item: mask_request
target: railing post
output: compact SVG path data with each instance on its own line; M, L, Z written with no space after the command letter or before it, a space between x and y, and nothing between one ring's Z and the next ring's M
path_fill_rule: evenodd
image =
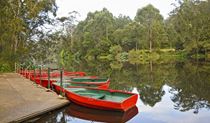
M60 95L63 96L63 71L64 70L60 69L60 86L61 90L60 91Z
M23 77L23 69L21 65L21 74Z
M26 78L26 68L24 68L24 75Z
M50 89L50 68L48 66L48 89Z
M30 64L27 68L27 77L30 81Z
M15 63L15 71L17 74L17 67L16 69L17 65L16 67L16 61Z
M40 79L40 84L42 87L42 69L41 65L39 69Z
M28 78L29 70L27 66L26 71L27 69L26 75L27 80Z
M30 80L30 69L29 67L27 73L29 74L27 75L29 80Z
M16 62L16 73L19 73L18 64Z
M36 68L34 68L34 81L36 84Z
M22 66L21 69L21 75L24 76L24 71Z
M18 64L17 69L17 73L20 74L20 68Z

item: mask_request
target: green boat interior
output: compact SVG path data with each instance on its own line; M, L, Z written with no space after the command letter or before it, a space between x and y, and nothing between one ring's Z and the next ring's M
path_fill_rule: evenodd
M107 81L107 78L93 78L95 79L87 78L72 78L72 80L71 78L72 82L102 82Z
M79 95L93 98L98 99L109 101L116 102L121 102L128 98L129 97L133 95L131 94L129 94L117 92L111 92L103 90L96 90L81 88L67 88L67 90L75 93Z
M56 81L60 81L60 77L50 77L50 80ZM64 75L63 80L71 81L72 78L67 76L65 76ZM48 80L48 77L43 77L40 79L44 80Z
M103 82L107 81L107 78L96 78L92 79L88 78L78 78L64 77L63 80L63 82ZM51 80L56 80L54 81L60 82L60 78L59 77L57 78L51 78Z
M63 88L66 88L70 86L75 86L88 87L97 87L97 85L89 84L79 84L73 83L66 82L62 83ZM55 82L57 83L53 83L59 86L62 84L59 82Z

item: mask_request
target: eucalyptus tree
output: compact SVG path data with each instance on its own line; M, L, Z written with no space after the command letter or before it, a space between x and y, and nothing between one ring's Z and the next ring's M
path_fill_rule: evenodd
M33 41L37 41L44 36L44 31L46 27L46 24L51 24L52 20L51 20L50 16L55 16L56 14L57 6L56 8L55 0L41 0L43 1L37 0L12 0L8 1L0 1L0 17L1 15L0 24L0 52L1 58L12 62L16 60L26 58L29 54L31 46L29 45L34 44Z
M91 56L95 57L101 54L107 54L109 50L109 48L111 44L110 38L113 31L114 19L113 15L105 8L101 11L97 11L93 13L88 13L87 18L83 21L79 22L73 34L73 46L74 51L79 52L83 56Z
M180 36L175 29L175 25L170 22L174 20L173 19L175 18L171 17L166 20L165 21L165 31L167 32L168 44L169 42L168 46L171 48L182 49L182 47L177 46L181 43L182 43L180 39L179 41L179 36Z
M205 53L206 52L205 50L209 49L209 45L210 41L209 42L210 36L209 38L210 26L210 19L209 15L210 11L209 9L210 7L209 0L208 1L196 0L180 0L179 3L179 7L176 8L172 13L170 17L170 23L173 24L174 27L179 36L179 39L182 43L183 41L183 46L188 52L188 53L192 55L193 54Z
M160 14L159 10L154 7L150 4L145 7L140 9L139 8L137 12L134 20L139 23L143 25L146 33L147 33L143 40L147 41L149 43L148 47L149 45L150 52L151 52L153 48L157 47L161 48L160 47L161 42L166 41L167 41L166 33L164 27L163 18Z
M144 27L140 24L136 22L132 22L128 24L124 26L125 27L121 29L121 28L118 29L113 33L114 41L115 42L121 45L123 49L123 51L128 51L134 49L139 49L142 37L144 33L143 30ZM142 43L141 48L143 45Z
M131 18L128 16L127 16L120 14L119 16L114 18L114 25L115 29L122 29L123 28L128 24L132 22Z

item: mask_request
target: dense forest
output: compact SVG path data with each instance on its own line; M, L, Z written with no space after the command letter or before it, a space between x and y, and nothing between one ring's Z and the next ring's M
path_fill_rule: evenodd
M0 1L0 71L9 71L14 69L14 64L15 62L19 63L30 62L34 64L55 63L62 65L68 64L72 61L84 59L89 60L103 59L122 62L131 61L134 63L144 60L154 60L166 57L200 59L198 58L210 59L210 1L198 0L180 0L174 3L175 9L170 12L170 16L166 19L160 14L159 10L150 4L137 10L136 15L133 20L129 16L120 15L116 17L105 8L100 11L89 12L85 20L78 22L76 20L77 12L71 12L68 17L62 17L58 18L56 15L57 8L55 0L17 0L15 1Z

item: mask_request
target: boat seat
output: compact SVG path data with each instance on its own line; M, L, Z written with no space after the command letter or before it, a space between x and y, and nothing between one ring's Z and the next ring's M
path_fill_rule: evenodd
M79 95L84 96L85 96L97 99L101 99L105 98L106 95L104 94L100 94L86 93L79 93Z
M95 96L92 98L101 99L105 98L105 95L97 95L99 96Z

